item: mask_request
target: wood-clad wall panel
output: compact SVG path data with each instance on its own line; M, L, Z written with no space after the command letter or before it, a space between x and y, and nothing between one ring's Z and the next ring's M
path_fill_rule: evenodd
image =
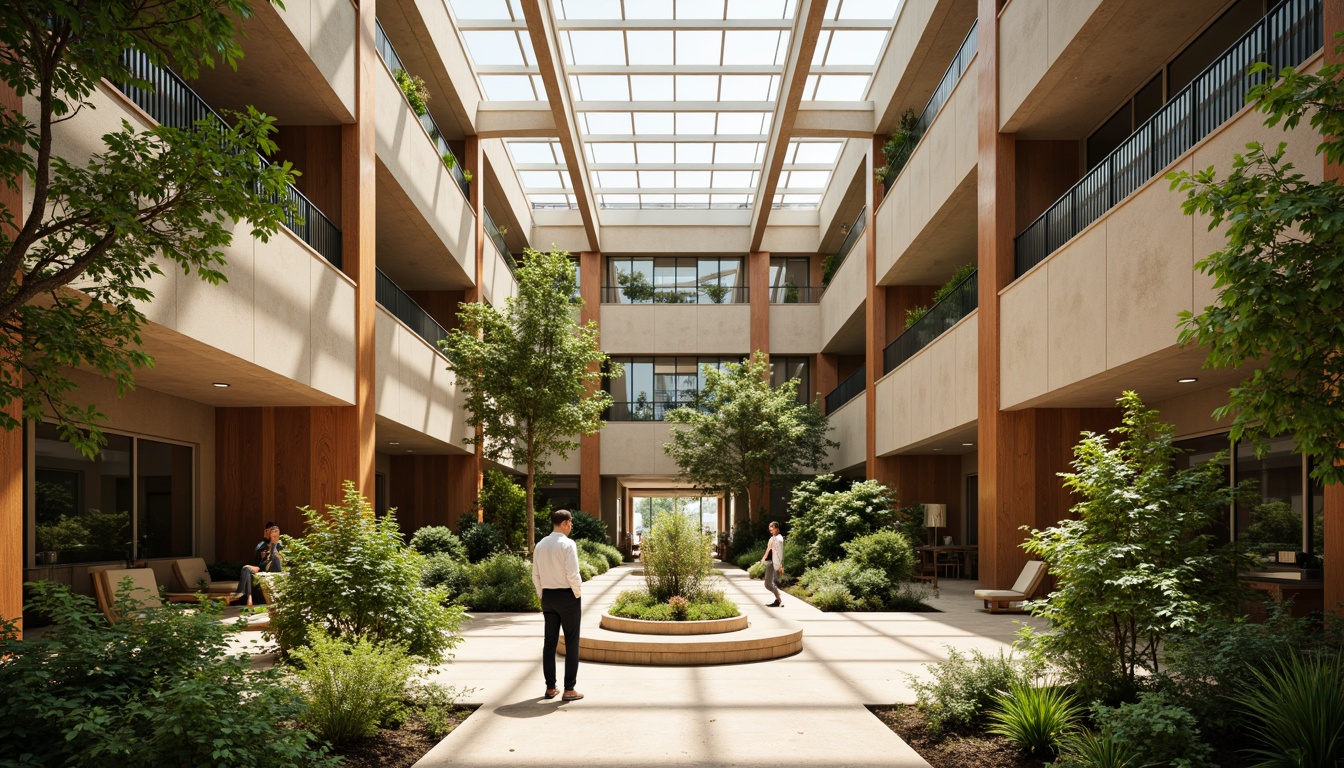
M601 432L590 435L583 435L580 439L580 510L596 516L601 516L603 507L600 470L601 464ZM581 324L596 323L600 329L601 317L601 252L588 251L579 253L580 292L584 303L580 315ZM589 369L596 371L596 364Z
M459 517L467 512L478 513L477 500L479 496L478 482L481 475L481 464L478 455L472 454L449 456L447 480L449 487L449 520L455 526Z
M409 537L414 531L426 526L447 526L457 530L459 515L453 513L452 459L457 457L445 455L426 455L422 456L391 456L389 462L388 491L388 505L395 508L400 529Z
M277 158L290 161L299 174L294 186L340 229L342 220L341 135L341 126L281 126L274 136L279 147Z
M459 305L466 300L466 291L423 290L406 292L426 313L446 330L450 331L458 326Z
M1325 539L1322 554L1325 564L1324 607L1344 616L1344 484L1326 486L1322 513ZM1344 0L1325 0L1323 8L1324 40L1335 41L1335 35L1344 29ZM1344 167L1325 161L1324 179L1338 181L1344 180ZM1340 63L1344 58L1337 52L1332 44L1325 45L1325 58L1327 63Z
M893 488L901 506L931 503L947 504L947 527L940 528L939 535L952 535L957 542L965 542L965 536L962 527L962 460L960 456L908 455L878 458L878 480ZM922 540L914 544L928 543Z
M752 252L748 256L748 295L750 307L750 337L751 352L769 353L769 272L770 252Z
M888 341L887 332L886 290L877 284L876 243L876 213L881 201L881 185L874 182L875 158L881 156L882 137L875 135L866 148L864 172L865 194L865 228L863 234L863 250L865 262L865 375L865 475L872 479L879 472L876 451L876 435L877 413L876 382L882 375L883 351Z
M24 465L24 439L22 429L0 430L0 618L22 621L22 597L24 531L23 526L25 514L23 501ZM0 184L0 203L18 219L23 209L22 185L23 181L21 176L16 189ZM22 110L22 101L8 85L0 84L0 107L17 112ZM5 406L6 415L16 420L21 418L21 403L14 402ZM6 235L13 236L13 232L6 227Z
M814 356L813 388L823 401L828 394L837 387L839 382L838 371L838 360L836 355L824 353L819 353Z
M886 287L885 325L888 344L904 332L907 312L917 306L931 307L933 301L933 297L939 286L901 285Z
M1017 141L1015 149L1016 187L1017 191L1014 215L1016 232L1023 230L1081 178L1080 167L1080 142L1060 140L1056 141Z

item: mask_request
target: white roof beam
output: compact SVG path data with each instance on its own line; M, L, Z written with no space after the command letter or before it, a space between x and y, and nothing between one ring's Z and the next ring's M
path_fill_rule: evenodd
M747 75L770 76L783 74L782 65L660 65L586 64L566 66L566 73L570 75ZM524 75L539 74L536 66L525 64L507 64L503 65L478 65L475 71L480 75ZM819 65L811 68L811 74L822 75L871 75L873 68L865 65Z
M783 79L771 123L770 136L766 150L766 162L753 203L749 252L759 251L771 211L773 200L802 98L819 35L822 29L827 4L827 0L800 0L790 38Z
M596 204L592 191L568 87L558 35L548 0L521 0L526 26L536 57L566 164L569 170L570 182L573 188L568 194L575 194L590 251L601 251Z
M574 101L575 112L715 112L719 113L732 112L753 112L760 113L773 111L776 103L769 101Z
M556 31L587 30L791 30L795 28L795 19L561 19L555 21L553 27ZM487 19L481 20L457 19L455 23L458 29L466 31L477 30L522 30L530 27L530 20ZM821 21L819 29L834 30L889 30L892 26L891 19L835 19Z
M675 142L720 143L762 143L768 140L769 136L764 134L636 134L588 134L583 137L587 143L623 143L640 142L663 143Z

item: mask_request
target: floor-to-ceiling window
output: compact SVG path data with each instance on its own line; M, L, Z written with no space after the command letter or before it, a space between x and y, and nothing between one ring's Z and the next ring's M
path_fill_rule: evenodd
M698 521L703 532L712 534L718 532L719 518L719 497L708 496L652 495L650 496L636 496L631 499L632 521L632 530L640 537L646 534L660 516L667 514L683 514Z
M194 552L195 456L192 446L105 432L108 442L97 458L87 458L60 437L56 426L41 422L34 429L32 512L35 561L45 564L84 563L158 557L190 556Z

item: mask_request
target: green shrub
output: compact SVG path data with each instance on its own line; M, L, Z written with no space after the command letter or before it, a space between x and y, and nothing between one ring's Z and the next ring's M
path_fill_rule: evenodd
M571 511L573 525L569 536L574 541L586 540L610 545L606 524L597 517L581 511ZM536 536L538 540L550 534L553 529L549 519L550 511L543 516L539 511L537 515Z
M766 565L764 562L757 560L756 562L752 563L748 569L748 577L754 579L763 579L766 571Z
M521 552L526 546L527 511L525 490L504 473L496 470L486 470L483 475L482 488L478 501L484 522L492 525L500 532L508 549ZM547 521L547 535L551 531Z
M483 522L472 525L464 531L461 537L466 550L468 560L472 563L479 563L499 552L507 551L507 545L504 537L496 527L490 523Z
M889 581L884 573L874 568L865 568L850 560L837 560L804 571L798 583L812 595L814 605L823 610L880 610L895 599L898 588Z
M329 637L322 628L314 628L307 648L295 648L290 655L300 665L296 673L308 708L302 720L334 745L372 735L402 710L408 684L416 669L415 659L406 653L404 648L395 644L381 645L361 636L351 641Z
M994 699L994 706L990 711L988 732L1003 736L1021 748L1038 757L1046 758L1055 754L1066 738L1077 726L1082 714L1082 708L1078 705L1074 696L1059 687L1033 687L1029 685L1016 684L1007 691L998 693Z
M427 557L438 555L446 555L459 562L467 562L466 550L460 538L449 528L445 526L426 526L417 530L409 542L409 546Z
M600 575L605 573L611 568L607 558L604 554L591 552L580 549L578 555L581 564L587 562L595 569L595 575Z
M325 514L304 506L307 534L301 539L285 537L286 571L275 575L280 595L276 609L271 611L271 628L282 648L292 649L308 644L311 626L319 626L332 635L350 638L365 636L376 641L405 643L410 654L436 660L462 641L458 631L463 614L462 608L448 604L445 591L421 587L425 560L421 554L403 545L393 509L378 519L366 499L347 480L343 504L328 505Z
M1121 426L1110 431L1119 441L1112 447L1110 436L1088 432L1074 449L1073 472L1062 475L1065 487L1080 498L1068 518L1045 530L1032 531L1022 548L1047 563L1059 586L1044 599L1026 604L1033 614L1050 622L1044 633L1025 627L1022 634L1027 648L1041 659L1058 667L1085 697L1114 701L1129 698L1145 676L1160 671L1163 644L1237 608L1241 592L1236 577L1252 565L1249 556L1231 544L1220 544L1215 533L1240 491L1228 487L1225 464L1216 459L1196 468L1178 469L1173 429L1131 391L1118 400L1124 411Z
M1252 670L1263 668L1267 660L1293 653L1310 656L1334 653L1344 647L1344 621L1326 613L1322 627L1315 618L1293 618L1288 605L1267 600L1265 604L1266 617L1264 622L1252 622L1243 617L1232 619L1217 616L1201 624L1192 631L1175 637L1165 648L1166 673L1160 680L1162 689L1191 711L1200 723L1218 731L1241 728L1240 716L1235 710L1235 698L1255 683Z
M1094 724L1103 737L1114 742L1128 745L1136 765L1169 765L1175 768L1205 768L1211 765L1212 749L1201 740L1195 716L1165 695L1155 692L1141 692L1136 702L1110 707L1095 702L1092 708Z
M190 610L175 604L145 609L124 586L116 591L124 615L138 617L109 625L93 601L51 581L27 584L33 595L29 608L50 617L54 624L40 637L23 640L12 622L0 623L0 764L116 766L217 765L241 766L334 765L309 730L287 726L303 714L302 699L282 682L277 671L250 671L247 657L231 654L227 637L237 629L221 622L222 605L208 602Z
M445 553L433 555L427 558L421 581L423 586L429 588L440 587L444 593L447 600L456 600L470 588L469 566L465 563L457 560L451 555Z
M654 621L689 620L693 621L730 618L740 614L738 606L733 602L727 599L721 591L706 590L697 598L687 601L683 618L678 618L672 605L668 602L657 601L644 589L623 591L619 594L608 612L614 616Z
M751 569L755 563L760 562L764 556L766 548L765 544L761 544L745 551L735 558L733 562L739 567L745 570Z
M889 583L898 585L909 580L915 565L915 557L911 544L903 534L894 530L885 530L862 536L844 544L844 549L849 559L861 567L875 569L885 574Z
M394 78L405 96L414 113L420 118L427 113L427 103L429 96L425 82L421 77L410 74L403 69L399 68L393 71Z
M1260 759L1255 768L1337 768L1344 763L1344 653L1338 652L1329 657L1305 658L1296 654L1279 657L1267 670L1252 669L1253 684L1236 696L1237 703L1249 722L1246 728L1263 746L1247 752Z
M650 594L661 603L674 595L693 599L699 595L704 583L713 574L712 538L701 531L699 521L683 514L663 514L657 518L641 546L641 558L644 562L645 580Z
M600 574L598 569L591 560L583 558L579 558L579 569L581 581L587 581Z
M769 539L768 526L768 520L762 519L752 523L745 515L737 520L729 543L728 556L733 562L738 563L743 554L754 549L759 549L760 553L764 553L765 542Z
M540 604L532 580L530 563L519 556L506 553L498 553L470 567L469 573L471 588L461 599L471 610L483 612L534 612L540 610Z
M929 730L936 736L951 730L965 730L976 724L992 705L996 692L1030 684L1042 670L1041 664L1031 659L1017 659L1000 651L997 656L989 656L974 648L968 655L955 648L947 646L947 661L926 666L932 679L927 682L907 673L908 683L916 695L917 706L926 713Z
M825 491L820 489L835 483L824 476L815 480L800 482L794 487L791 505L792 519L790 542L799 549L803 565L809 568L845 558L844 544L857 538L894 525L897 521L897 501L893 491L876 481L866 481L841 491Z
M1063 753L1051 766L1055 768L1150 768L1150 764L1141 763L1136 756L1131 745L1114 739L1104 734L1099 734L1084 730L1079 730L1065 737L1062 744Z
M619 549L609 544L587 539L582 539L575 542L581 554L586 553L592 556L601 558L605 560L608 568L619 566L624 562L624 558Z

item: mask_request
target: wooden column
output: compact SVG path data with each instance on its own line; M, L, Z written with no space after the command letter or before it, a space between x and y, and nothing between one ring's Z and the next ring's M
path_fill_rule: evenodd
M881 157L882 138L875 136L869 146L865 161L865 228L863 234L863 250L866 267L865 336L866 340L865 357L866 370L865 381L866 413L865 446L865 477L876 478L880 472L876 450L876 429L877 417L876 382L882 376L883 352L887 343L886 326L886 292L878 283L876 260L876 212L880 201L881 189L874 177L876 158Z
M750 308L750 354L758 351L769 354L769 342L770 326L769 319L770 301L769 271L770 251L751 252L748 257L748 285Z
M820 398L823 402L823 408L826 396L838 386L838 362L837 355L822 352L815 355L813 364L814 372L813 381L815 390L812 399Z
M1334 484L1325 487L1324 501L1322 512L1324 524L1324 544L1321 554L1324 560L1324 607L1344 616L1344 484ZM1344 29L1344 0L1325 0L1323 8L1325 58L1327 63L1339 63L1344 57L1335 52L1335 34ZM1324 176L1326 180L1344 181L1344 167L1326 162Z
M473 285L466 290L465 299L467 303L484 302L484 298L481 286L485 246L484 201L482 172L483 168L483 149L477 136L466 136L465 141L463 163L473 176L473 182L469 184L469 203L474 215L475 226L474 241L474 262ZM454 507L460 510L458 514L469 509L476 511L478 523L483 521L483 511L477 507L477 503L483 484L483 465L479 449L475 449L468 457L454 458L455 473L452 481L458 488L454 495ZM482 434L479 426L476 431L477 438Z
M600 433L589 435L581 435L580 440L580 504L581 510L600 517L602 512L601 495L601 454ZM602 262L601 253L589 251L579 253L580 291L584 304L580 312L580 322L585 325L590 322L600 325ZM595 371L598 365L592 364L589 371Z
M22 596L25 509L23 501L24 467L24 449L22 407L21 402L12 402L5 406L5 414L20 421L20 426L12 430L0 430L0 618L17 620L22 631ZM0 184L0 203L13 213L16 221L22 220L23 206L22 184L24 178L19 174L16 189ZM22 101L8 85L0 84L0 106L16 111L22 110Z
M1007 483L1013 478L1013 437L1025 429L1020 413L999 411L1000 308L999 291L1014 280L1013 231L1015 215L1014 136L999 132L998 67L998 0L978 0L979 32L978 72L979 80L977 195L979 293L978 328L978 405L980 582L991 589L1010 586L1026 558L1019 546L1022 539L1020 526L1034 524L1034 511L1029 509L1025 497L1009 498Z

